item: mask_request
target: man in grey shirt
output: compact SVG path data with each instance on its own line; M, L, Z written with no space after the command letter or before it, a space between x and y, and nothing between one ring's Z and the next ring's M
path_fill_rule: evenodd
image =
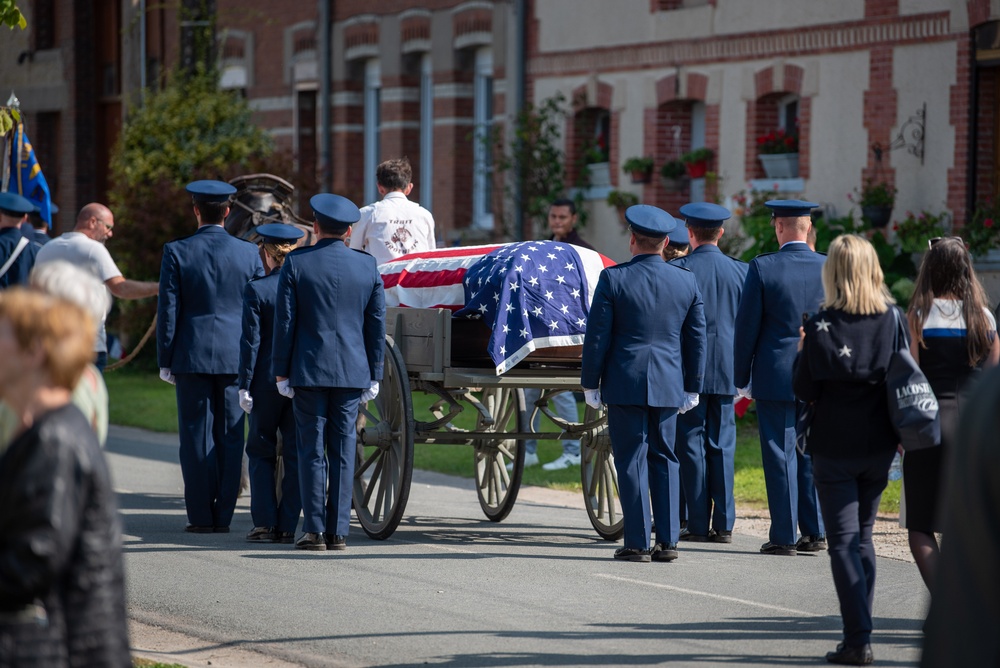
M159 282L144 282L124 278L104 244L107 239L112 237L115 223L113 214L104 204L90 203L82 208L77 217L74 230L63 234L44 245L38 252L36 265L57 260L64 260L87 271L104 283L113 296L123 299L137 299L158 295ZM103 320L99 324L95 347L96 357L95 364L99 370L103 370L107 362L107 347L105 325Z

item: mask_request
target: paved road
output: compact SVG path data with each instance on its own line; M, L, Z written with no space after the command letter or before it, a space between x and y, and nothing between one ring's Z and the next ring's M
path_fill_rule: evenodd
M390 541L371 541L355 525L345 553L304 553L283 545L249 546L242 538L251 525L247 501L241 500L231 534L186 535L176 437L113 427L107 447L124 513L130 615L135 619L201 638L208 646L237 647L308 666L403 665L471 666L592 665L826 665L821 656L838 642L840 622L826 554L785 558L758 555L760 539L736 534L733 545L684 544L679 561L668 564L619 563L610 559L615 545L597 537L574 495L528 487L505 523L491 524L481 513L471 481L424 473L417 473L403 523ZM920 631L928 600L914 564L880 558L876 594L876 632L873 649L879 665L915 665L919 657Z

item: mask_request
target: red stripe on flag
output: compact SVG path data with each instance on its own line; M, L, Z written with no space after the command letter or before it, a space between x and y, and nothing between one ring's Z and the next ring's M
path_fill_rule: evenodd
M456 257L485 255L501 247L503 245L494 245L492 246L464 247L458 247L413 253L396 258L383 264L389 264L399 262L407 262L416 259L427 259Z
M462 283L466 272L465 268L450 270L426 271L411 272L405 269L403 271L391 274L382 274L385 289L394 287L398 285L409 288L435 287Z

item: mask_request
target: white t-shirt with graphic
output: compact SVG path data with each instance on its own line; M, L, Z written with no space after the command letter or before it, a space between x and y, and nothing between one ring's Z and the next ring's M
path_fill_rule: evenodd
M410 253L432 250L436 248L434 220L430 212L416 203L409 200L402 192L394 191L386 194L380 201L362 208L360 220L353 227L349 241L350 248L364 250L374 256L379 265L385 262Z

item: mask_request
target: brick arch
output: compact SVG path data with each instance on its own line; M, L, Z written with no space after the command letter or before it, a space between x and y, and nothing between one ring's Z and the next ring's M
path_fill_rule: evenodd
M967 0L968 19L970 28L974 28L982 24L990 21L990 0Z
M708 87L708 76L698 73L687 73L678 78L677 74L670 74L658 80L655 85L657 103L658 107L676 100L682 100L705 101Z
M620 112L611 110L614 89L612 85L598 80L592 80L573 89L570 96L572 113L567 117L564 139L565 143L566 169L567 178L570 184L575 183L578 176L578 167L577 163L587 136L593 132L593 120L590 113L594 110L605 110L610 116L608 139L609 143L609 162L612 167L610 173L612 185L618 186L618 176L616 166L619 161L619 151L617 138L620 124Z
M610 110L611 108L613 95L613 85L598 80L582 84L572 90L570 98L574 114L588 107L597 107ZM592 84L595 90L592 94L591 90Z
M805 179L809 178L809 156L811 117L811 98L802 96L805 69L799 66L785 63L780 65L774 65L758 71L754 74L754 97L747 105L745 149L745 171L747 178L754 179L766 178L757 153L757 137L777 127L777 102L784 95L793 94L798 96L799 162L799 177Z

